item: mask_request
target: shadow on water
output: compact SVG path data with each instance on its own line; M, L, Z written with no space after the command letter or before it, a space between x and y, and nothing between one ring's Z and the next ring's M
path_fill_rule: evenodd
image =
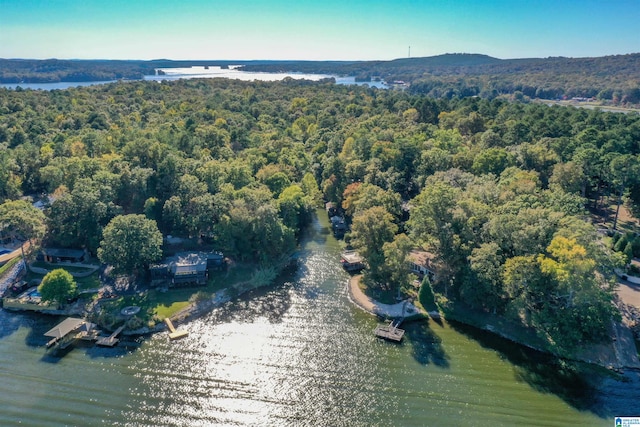
M554 394L576 409L582 411L589 411L600 417L612 416L611 409L607 403L601 398L602 393L599 387L603 381L615 381L610 373L601 368L583 363L563 360L514 343L491 333L460 323L452 321L447 323L455 330L479 343L482 347L497 351L500 357L509 361L514 367L514 376L517 381L524 382L538 392Z
M92 358L106 358L117 357L134 352L141 346L144 338L139 338L121 337L120 342L112 348L96 346L94 342L90 342L79 340L66 348L61 350L59 349L47 350L41 359L44 363L57 363L71 351L80 351ZM20 327L24 327L28 328L25 338L25 345L35 350L40 349L45 352L46 345L51 338L43 335L49 330L62 321L64 317L47 315L38 313L30 313L10 313L11 324L15 324L14 332ZM3 319L4 325L6 319Z
M405 336L410 342L412 347L412 355L417 362L423 365L434 365L443 368L449 368L450 365L448 356L444 350L441 343L442 339L434 333L429 326L430 322L426 320L424 321L416 321L404 324Z
M74 349L74 346L70 346L63 349L57 349L48 351L42 356L41 361L46 363L55 364L59 363L62 359Z
M29 326L29 319L28 319L20 313L9 312L3 309L0 309L0 339L4 338L11 335L17 331L20 327Z
M326 244L328 237L331 233L331 230L327 227L323 227L321 226L318 231L314 230L313 229L312 237L313 242L319 245L323 246Z

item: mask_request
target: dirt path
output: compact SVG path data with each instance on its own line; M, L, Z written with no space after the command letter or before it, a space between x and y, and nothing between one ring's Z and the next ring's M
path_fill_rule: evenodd
M26 253L31 244L27 240L22 246L15 249L12 252L1 255L0 256L0 265L5 263L12 259L22 255L22 251L23 249Z

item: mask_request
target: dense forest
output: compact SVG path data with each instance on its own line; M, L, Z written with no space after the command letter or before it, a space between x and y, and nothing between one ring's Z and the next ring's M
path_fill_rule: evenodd
M129 82L53 91L0 90L0 214L23 195L46 199L46 244L99 252L104 230L114 218L136 213L156 222L163 234L202 238L234 258L267 264L289 254L295 247L297 236L321 201L332 201L343 208L352 229L346 240L366 256L370 267L365 276L370 285L384 287L401 279L408 249L419 246L436 254L437 280L433 285L440 298L496 314L536 329L541 337L564 352L582 343L606 338L606 327L617 314L613 303L612 268L624 265L624 253L610 253L587 214L610 199L637 207L640 201L640 116L479 98L435 99L407 92L290 80L275 83L196 79L170 82Z
M447 98L476 96L493 99L501 95L513 94L542 99L558 99L578 97L593 98L617 105L640 105L640 54L618 55L593 58L571 58L559 57L503 60L479 54L446 54L432 57L398 59L391 61L376 61L345 63L283 63L247 64L243 69L255 71L288 71L317 72L355 76L362 81L378 78L388 82L401 81L408 83L410 92L438 98Z
M181 61L159 60L150 61L46 60L14 60L0 59L0 83L79 81L102 81L122 79L140 79L145 75L153 75L156 68L241 65L243 70L251 71L321 73L355 77L362 81L381 79L388 82L401 81L409 84L410 93L448 99L475 96L491 99L505 95L540 99L593 98L608 104L633 106L640 105L640 54L619 55L591 58L566 58L562 57L501 60L480 54L447 54L431 57L398 59L391 61Z

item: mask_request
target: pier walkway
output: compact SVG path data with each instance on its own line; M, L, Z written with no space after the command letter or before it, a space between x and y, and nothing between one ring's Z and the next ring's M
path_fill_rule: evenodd
M120 340L116 337L124 330L125 326L124 324L117 329L108 337L103 337L96 340L96 345L110 347L114 347L119 341Z
M165 322L170 331L169 336L170 340L175 340L181 338L182 338L188 335L188 331L182 330L176 330L170 318L165 318Z

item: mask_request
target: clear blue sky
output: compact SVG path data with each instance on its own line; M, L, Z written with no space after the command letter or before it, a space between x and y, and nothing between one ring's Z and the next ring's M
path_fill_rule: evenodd
M573 57L597 56L640 52L640 0L497 0L493 1L471 0L339 0L276 0L55 0L0 0L0 58L198 59L271 59L344 60L393 59L407 56L410 45L412 57L454 53L482 53L501 58L564 56Z

